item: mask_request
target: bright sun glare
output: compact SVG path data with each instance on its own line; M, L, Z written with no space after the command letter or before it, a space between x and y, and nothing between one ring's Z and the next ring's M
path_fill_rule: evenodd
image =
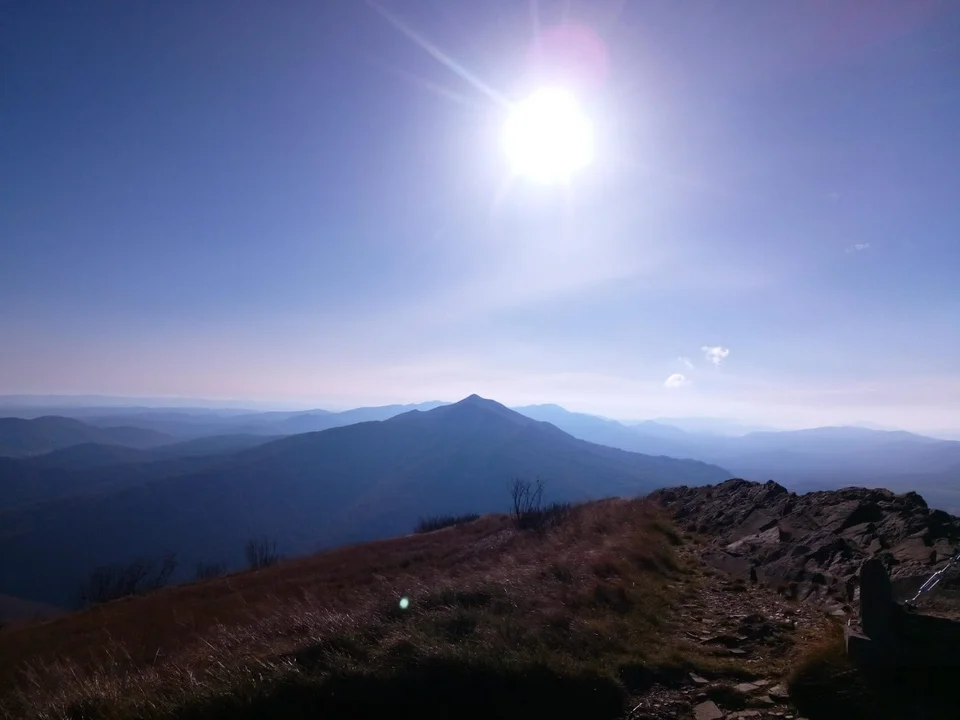
M504 151L515 172L536 182L551 183L566 181L572 174L588 165L593 159L593 131L589 119L585 116L573 94L562 87L542 87L515 105L504 123L502 137Z

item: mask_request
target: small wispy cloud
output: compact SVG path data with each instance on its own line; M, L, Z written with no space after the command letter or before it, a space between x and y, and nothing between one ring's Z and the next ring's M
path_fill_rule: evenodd
M683 365L686 369L690 370L694 370L694 365L692 361L688 357L680 356L678 358L678 362Z
M847 248L846 253L862 252L871 248L871 243L867 242L862 243L857 243Z
M720 346L702 346L701 350L707 360L717 366L719 366L728 356L731 351L727 348Z
M671 389L682 387L690 384L691 382L684 374L676 373L669 376L664 383L664 387Z

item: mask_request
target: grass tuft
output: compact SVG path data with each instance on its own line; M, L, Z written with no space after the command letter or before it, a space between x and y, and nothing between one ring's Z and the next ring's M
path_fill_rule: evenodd
M446 528L464 524L477 520L480 516L477 514L462 514L460 515L449 515L429 516L420 519L415 527L414 532L419 534L432 532Z

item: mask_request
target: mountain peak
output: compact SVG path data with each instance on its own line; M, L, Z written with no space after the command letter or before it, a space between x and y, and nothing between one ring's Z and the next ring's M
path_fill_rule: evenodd
M519 423L525 425L536 422L530 418L517 412L494 400L482 397L477 394L473 394L455 403L437 408L429 413L436 413L448 416L464 417L469 416L474 417L478 416L491 417L496 416L509 420L514 423Z
M473 394L455 403L454 406L459 407L478 407L493 410L508 410L508 408L494 400L482 397L477 394Z

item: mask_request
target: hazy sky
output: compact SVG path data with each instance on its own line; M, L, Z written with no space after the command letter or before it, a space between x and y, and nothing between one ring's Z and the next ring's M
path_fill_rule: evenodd
M914 429L960 427L960 2L949 0L540 1L537 14L529 1L384 0L381 10L358 0L171 0L167 2L0 1L0 393L94 393L272 400L337 407L462 397L474 392L512 404L550 402L611 416L720 415L789 426L869 420ZM498 136L506 111L496 96L515 102L546 79L573 88L595 124L596 161L566 187L511 181Z

